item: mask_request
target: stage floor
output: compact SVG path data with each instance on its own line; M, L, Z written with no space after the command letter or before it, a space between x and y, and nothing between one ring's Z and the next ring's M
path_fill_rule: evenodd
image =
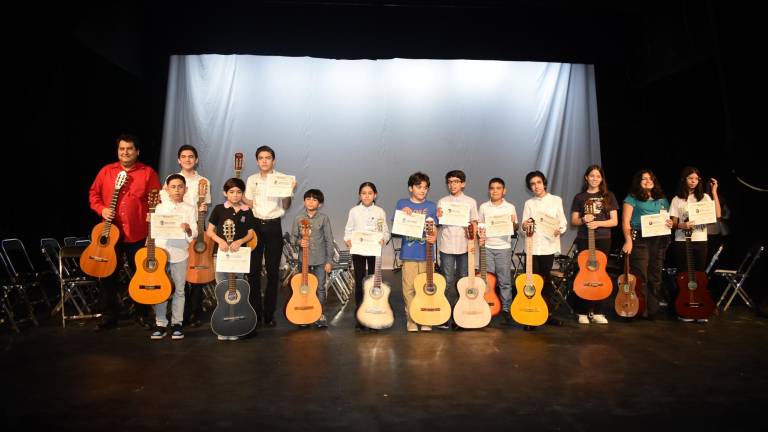
M73 321L63 330L54 319L16 335L5 327L0 330L4 432L45 427L55 430L123 430L210 431L228 429L259 430L476 430L493 426L502 430L581 430L586 431L695 429L746 430L750 421L762 424L768 400L768 321L739 303L705 323L684 323L668 318L622 322L610 313L608 325L580 325L559 310L564 327L544 326L531 331L501 325L497 316L490 328L473 331L436 330L420 333L406 333L398 273L385 272L385 281L392 281L396 320L394 328L374 333L354 331L354 300L324 329L299 329L279 317L277 328L260 329L255 337L233 342L218 341L207 326L185 329L186 339L150 341L148 331L126 320L117 329L94 333L95 320L79 325ZM330 302L330 316L340 307Z

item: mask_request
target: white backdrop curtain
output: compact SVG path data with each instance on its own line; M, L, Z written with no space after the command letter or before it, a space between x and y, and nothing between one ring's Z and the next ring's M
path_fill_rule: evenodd
M178 146L189 143L199 149L199 172L212 180L214 203L222 202L221 186L233 173L234 152L245 153L243 179L256 172L254 149L267 144L276 150L276 169L297 176L296 199L283 221L283 231L288 231L293 218L301 210L304 191L316 187L326 194L322 211L330 216L336 241L344 248L342 238L349 208L357 204L358 185L364 181L374 181L379 191L378 201L390 218L397 199L407 197L407 178L412 172L423 171L431 177L430 201L446 195L445 173L456 168L466 172L468 179L465 193L481 203L487 200L487 183L491 177L502 177L507 183L507 200L515 205L519 215L529 194L523 180L528 171L539 169L549 178L549 192L562 197L567 215L574 195L580 191L585 167L600 160L594 69L592 65L526 62L449 60L343 60L241 55L199 55L171 57L160 169L161 178L179 170L176 158ZM572 227L561 243L564 254L576 234ZM391 266L392 248L387 248L383 266Z

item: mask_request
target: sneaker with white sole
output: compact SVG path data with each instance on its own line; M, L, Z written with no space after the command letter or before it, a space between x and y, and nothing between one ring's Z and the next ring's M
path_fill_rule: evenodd
M427 332L432 331L432 326L422 325L421 325L420 329L421 331L425 331Z
M151 333L150 338L153 340L159 340L164 338L167 334L167 329L166 327L156 326L154 331Z
M590 322L590 320L588 316L587 315L579 314L577 316L578 323L581 324L589 324Z
M606 318L603 314L595 314L591 316L591 320L593 323L602 324L608 324L608 320Z
M315 322L315 326L318 328L324 328L328 327L327 321L326 318L324 314L321 314L321 317Z
M411 321L410 320L407 324L407 331L410 332L417 332L418 330L418 325L415 323Z
M217 335L217 340L224 341L229 340L229 336Z
M687 318L680 316L678 316L678 320L682 321L683 322L694 322L695 320L691 318Z
M708 321L708 319L707 318L704 318L700 319L695 320L700 323L707 323Z
M182 326L180 324L176 324L172 326L171 340L179 340L184 338L184 334L182 330Z

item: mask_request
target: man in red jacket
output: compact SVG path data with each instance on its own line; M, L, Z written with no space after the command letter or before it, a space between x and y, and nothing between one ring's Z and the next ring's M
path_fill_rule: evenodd
M124 254L134 274L135 272L134 256L137 250L144 246L148 231L146 218L148 211L148 194L153 189L161 189L158 176L154 169L138 161L139 147L137 137L130 135L121 135L117 140L117 151L118 161L104 166L99 172L90 188L89 195L90 207L101 217L112 222L120 231L120 238L115 248L118 260L117 269L113 274L101 280L100 305L102 316L98 329L102 330L116 327L118 322L119 304L118 300L119 286L119 272L123 265ZM120 190L114 212L110 207L116 179L120 171L125 171L129 177ZM137 315L141 325L149 308L137 305Z

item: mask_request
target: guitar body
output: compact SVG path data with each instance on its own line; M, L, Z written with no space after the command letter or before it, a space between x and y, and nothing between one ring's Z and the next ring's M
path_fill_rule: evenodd
M675 302L675 308L678 314L684 318L699 319L705 319L710 317L715 311L715 304L707 288L708 281L705 273L700 271L695 271L692 278L688 275L692 274L688 272L679 273L676 277L678 289L678 295Z
M206 284L215 280L215 272L213 256L213 240L208 236L203 234L189 245L188 269L186 276L187 281L194 284Z
M527 278L526 274L520 274L515 281L515 285L517 289L517 293L512 303L510 310L511 315L514 320L522 325L537 326L543 325L547 321L549 313L547 305L541 294L541 290L544 282L542 276L535 274L531 275L533 285L527 285Z
M487 326L490 322L492 316L490 308L485 298L486 286L485 282L479 277L462 277L457 283L457 289L459 293L459 299L453 309L453 318L455 323L460 327L468 329L481 328Z
M486 288L484 296L485 300L489 307L491 312L491 315L494 316L498 315L501 311L502 306L500 298L496 291L497 279L496 274L488 272L486 275ZM476 275L480 275L482 273L480 271L476 271Z
M374 290L374 276L370 275L364 279L362 288L364 295L363 301L357 311L356 316L358 321L366 327L373 329L383 329L390 328L394 322L394 317L393 312L389 303L389 298L391 291L390 285L382 281L378 290Z
M257 247L258 241L257 236L254 231L254 235L253 238L246 243L246 246L250 248L252 252Z
M573 291L582 299L595 301L604 299L610 296L613 286L610 278L606 271L607 259L606 255L602 251L596 250L593 251L595 259L593 263L589 262L590 254L590 250L584 250L578 254L577 260L579 267L579 271L574 280L573 287Z
M614 304L617 315L622 317L629 318L634 317L641 311L640 306L640 296L643 294L638 295L637 284L637 278L632 274L620 274L617 279L618 287Z
M232 278L231 280L224 280L218 283L215 288L215 293L217 301L216 307L211 316L211 328L214 333L220 336L241 337L247 335L255 329L257 322L257 316L255 311L249 302L250 286L246 280Z
M317 295L318 280L314 274L308 273L306 275L298 274L294 275L290 282L292 290L292 295L285 308L285 317L292 323L298 325L307 325L316 322L322 314L322 306ZM303 276L306 276L307 284L302 284Z
M103 278L111 275L116 270L117 262L117 257L115 249L115 245L119 239L119 231L114 225L110 224L108 234L104 236L104 230L105 222L101 222L92 229L91 238L91 242L83 252L80 257L80 266L83 272L93 277Z
M161 303L165 301L170 297L172 290L172 283L166 271L166 266L168 262L168 256L166 251L160 248L155 248L154 259L149 259L148 246L138 250L135 255L136 271L129 284L129 294L132 299L138 303L152 305Z
M423 325L434 326L442 324L448 321L451 317L451 307L445 295L446 282L444 277L437 273L432 274L433 284L428 287L427 280L427 273L422 273L417 275L414 280L415 296L409 307L409 314L412 320L418 324Z

